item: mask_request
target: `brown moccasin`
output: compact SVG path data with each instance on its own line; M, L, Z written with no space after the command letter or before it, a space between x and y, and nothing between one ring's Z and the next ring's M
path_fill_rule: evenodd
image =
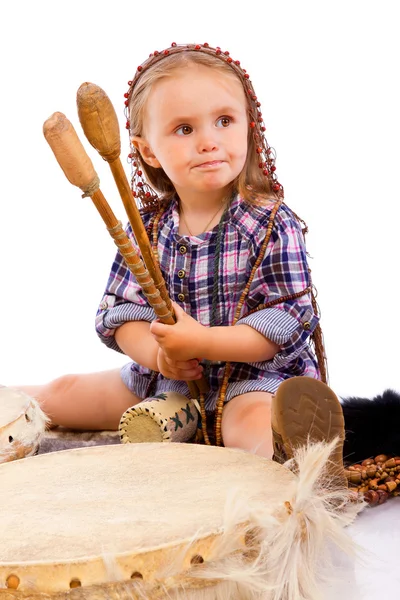
M321 381L308 377L293 377L283 382L273 397L271 421L273 435L274 459L281 464L292 458L295 449L308 443L324 441L329 442L338 437L339 441L331 456L331 468L328 476L335 479L339 485L347 485L343 464L344 420L342 409L339 400L332 390Z

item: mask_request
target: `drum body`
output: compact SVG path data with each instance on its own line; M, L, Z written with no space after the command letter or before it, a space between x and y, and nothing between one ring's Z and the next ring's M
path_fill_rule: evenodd
M71 450L33 457L0 466L0 510L6 539L0 544L0 600L23 599L130 599L184 598L223 599L275 598L268 589L272 582L266 574L266 555L272 551L272 540L279 545L287 523L291 522L295 538L306 526L296 511L297 476L284 467L266 459L235 450L195 445L142 443ZM265 585L265 594L254 596L254 587Z
M24 393L15 389L6 387L0 387L0 463L7 462L30 456L36 452L45 429L47 420L44 414L35 400Z

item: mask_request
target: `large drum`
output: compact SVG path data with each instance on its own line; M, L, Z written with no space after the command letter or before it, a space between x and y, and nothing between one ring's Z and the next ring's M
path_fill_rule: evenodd
M32 455L36 452L40 441L44 433L47 419L37 403L34 399L22 392L12 388L0 386L0 463L10 461Z
M2 519L0 554L0 600L63 600L213 599L314 599L313 575L319 571L325 543L332 540L343 547L348 542L342 527L353 519L359 508L354 502L346 503L348 492L342 489L332 496L336 503L329 508L327 493L318 487L317 476L326 463L332 447L318 445L309 449L299 460L299 472L295 474L277 463L237 450L196 445L141 443L70 450L37 456L0 465L0 512ZM343 502L337 511L338 499Z

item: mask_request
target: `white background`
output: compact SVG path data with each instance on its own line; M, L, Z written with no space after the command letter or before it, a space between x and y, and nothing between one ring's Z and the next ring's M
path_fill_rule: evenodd
M84 80L99 84L108 93L120 117L124 157L129 152L123 113L123 95L135 69L152 52L173 42L206 42L226 48L249 72L262 105L269 143L277 149L277 174L285 187L286 201L309 225L308 245L314 281L318 289L332 386L339 395L362 395L371 397L389 386L400 391L398 342L399 332L397 285L398 260L400 99L398 66L400 47L395 1L271 1L237 4L232 2L161 0L148 2L83 0L76 2L10 0L0 3L1 110L0 295L1 326L0 381L5 384L40 383L67 372L83 372L112 368L125 362L124 357L102 346L94 331L94 317L114 254L114 246L89 198L82 201L80 191L67 182L42 135L42 123L55 111L64 112L75 126L102 180L102 189L119 218L126 219L107 165L85 141L75 111L75 92ZM361 517L353 531L382 558L399 552L398 532L397 502ZM386 577L358 588L348 596L373 599L388 595L396 574L385 567ZM388 514L386 536L380 531Z
M94 318L114 254L114 245L89 198L82 201L81 192L66 180L42 134L42 123L55 111L64 112L76 127L102 181L102 189L119 218L126 218L108 167L87 142L81 130L75 106L76 90L83 81L95 82L108 93L120 118L123 162L129 150L123 112L123 95L137 66L155 49L161 49L173 42L206 42L226 48L249 72L262 106L269 143L277 149L277 174L285 187L286 201L309 225L308 245L314 282L317 287L330 369L330 384L340 396L351 394L372 396L391 386L400 391L397 342L399 332L397 288L399 197L398 172L400 131L398 69L400 48L394 2L261 2L238 9L231 4L207 1L195 4L174 0L140 3L133 1L30 2L25 0L0 4L1 108L0 298L1 320L0 381L6 384L40 383L66 372L81 372L111 368L125 362L124 357L102 346L94 331Z

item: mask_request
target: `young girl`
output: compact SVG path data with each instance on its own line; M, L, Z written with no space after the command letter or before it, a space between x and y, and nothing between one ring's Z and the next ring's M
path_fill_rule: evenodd
M324 358L301 222L283 202L283 189L276 176L275 155L265 139L262 109L246 71L226 52L205 45L173 45L165 51L155 52L138 68L125 96L131 151L133 194L142 205L142 215L178 318L175 325L159 324L141 289L118 252L97 314L96 325L99 337L108 347L128 355L132 361L120 370L84 375L67 375L45 386L23 389L38 398L53 423L81 429L116 429L123 411L152 394L174 391L190 397L187 383L205 376L210 388L204 399L207 416L221 418L221 432L224 445L246 449L272 457L271 400L275 393L274 425L277 452L279 442L288 455L288 442L295 437L304 442L314 423L319 438L343 437L343 416L335 395L319 379L324 372ZM317 344L319 367L309 341L313 334ZM342 447L336 458L341 461Z

